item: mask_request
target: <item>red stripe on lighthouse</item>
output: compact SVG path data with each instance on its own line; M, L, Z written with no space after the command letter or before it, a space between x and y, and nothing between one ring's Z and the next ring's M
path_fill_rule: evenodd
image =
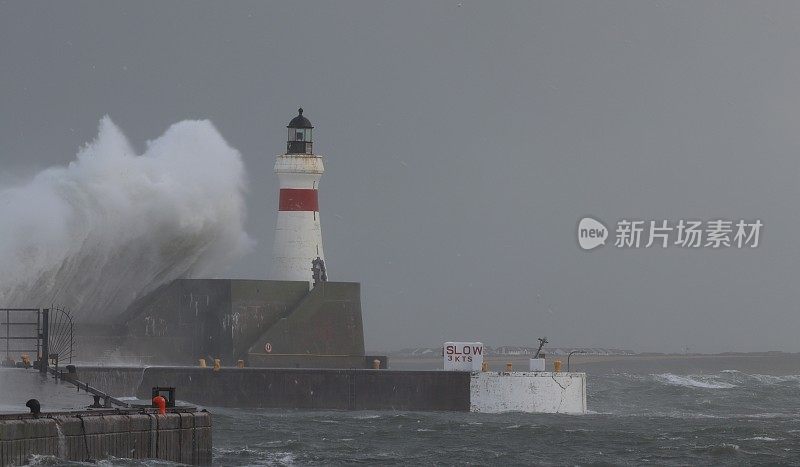
M279 211L319 211L318 196L318 190L312 189L289 189L285 188L280 190L279 207Z

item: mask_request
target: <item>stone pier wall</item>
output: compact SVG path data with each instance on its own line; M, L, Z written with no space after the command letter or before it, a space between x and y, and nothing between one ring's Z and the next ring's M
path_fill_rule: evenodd
M149 400L152 387L175 387L178 400L209 407L242 407L353 410L406 410L469 411L469 373L463 372L368 370L340 369L226 368L215 371L211 368L185 367L148 367L143 370L143 375L134 395ZM119 394L103 384L110 380L107 374L134 373L126 369L101 367L78 367L76 378L115 396ZM125 391L126 395L132 392L130 388Z
M130 411L105 410L101 411L41 414L38 418L28 415L0 416L0 466L29 464L32 455L49 456L68 461L93 461L111 457L127 459L159 459L193 465L207 465L211 463L212 434L210 413L204 412L173 412L162 415Z
M585 373L518 372L397 371L393 370L341 369L227 368L215 371L211 368L185 367L148 367L144 369L93 367L78 367L77 378L113 395L124 395L113 391L117 384L105 385L117 380L119 375L135 375L139 386L126 388L124 394L149 399L152 387L175 387L177 399L209 407L244 407L351 410L396 410L561 413L582 414L586 412L586 377Z

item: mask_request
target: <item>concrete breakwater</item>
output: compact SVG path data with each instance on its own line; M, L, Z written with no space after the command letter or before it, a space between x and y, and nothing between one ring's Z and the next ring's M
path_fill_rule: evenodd
M30 414L18 415L0 415L0 465L26 465L34 455L49 456L68 461L92 461L111 457L130 459L159 459L186 464L206 465L211 463L212 449L211 415L206 411L174 410L164 415L158 415L149 410L128 410L104 409L78 412L43 413L36 417Z
M175 387L180 400L207 406L355 410L435 410L468 411L470 406L469 391L470 373L456 372L332 369L224 368L214 372L211 368L185 367L157 367L135 368L109 367L79 367L76 374L78 379L116 396L131 396L149 400L151 387L162 386Z
M152 386L176 387L179 399L206 406L353 410L395 410L491 412L512 411L579 414L586 412L586 377L584 373L527 372L519 373L476 373L453 371L410 371L342 369L228 368L218 369L191 367L78 367L77 378L116 396L132 396L148 399Z

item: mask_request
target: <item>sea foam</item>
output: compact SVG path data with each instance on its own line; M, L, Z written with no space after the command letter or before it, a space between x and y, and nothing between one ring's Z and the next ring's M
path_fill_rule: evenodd
M667 384L684 387L710 389L728 389L736 387L736 385L720 381L701 379L701 377L695 376L683 376L670 373L664 373L664 374L653 375L656 380Z

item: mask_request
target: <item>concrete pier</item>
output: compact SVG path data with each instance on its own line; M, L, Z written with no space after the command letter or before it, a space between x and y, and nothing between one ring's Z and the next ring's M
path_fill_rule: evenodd
M473 374L470 383L470 411L475 412L491 413L510 412L582 414L587 412L586 399L586 373L543 372L520 372L502 373L490 372Z
M497 412L510 411L581 414L586 412L586 378L584 373L556 373L546 372L516 373L440 371L415 371L335 369L225 368L215 371L210 368L186 367L79 367L77 375L79 379L114 395L146 398L153 386L168 386L180 388L180 399L207 406L357 410L397 410Z
M176 409L164 415L154 414L150 409L126 410L111 409L74 412L44 413L36 417L30 414L18 415L0 415L0 465L27 465L33 455L52 456L65 461L93 461L111 457L127 459L158 459L193 465L207 465L211 463L212 435L210 414L204 411L184 410Z

